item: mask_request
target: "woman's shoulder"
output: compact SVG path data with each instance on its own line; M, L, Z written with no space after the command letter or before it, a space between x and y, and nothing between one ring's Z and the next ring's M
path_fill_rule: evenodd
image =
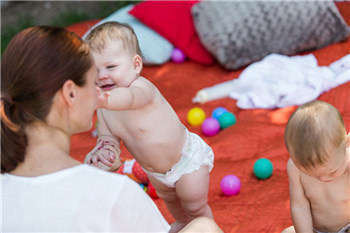
M84 183L88 182L92 186L96 185L95 189L96 188L105 188L101 186L103 186L111 188L120 189L126 189L124 188L132 189L137 188L138 190L140 186L135 182L129 178L125 175L123 175L111 172L106 171L89 165L84 164L79 166L78 173L77 177Z
M72 167L68 168L52 173L38 176L34 177L26 177L13 175L6 173L1 176L2 183L11 186L20 186L25 184L38 185L53 185L77 187L82 187L91 189L98 189L103 190L107 188L110 190L113 189L116 191L131 182L126 176L118 174L105 171L86 164L82 164Z
M119 200L124 198L130 198L130 193L132 193L133 198L143 198L147 195L140 186L139 184L127 177L128 176L102 170L89 165L82 165L79 169L80 171L78 177L73 179L76 185L80 189L86 190L83 192L93 192L97 195L101 195L106 197L108 199Z
M127 176L118 174L116 173L106 171L86 164L83 164L76 167L76 171L72 174L73 177L77 177L79 179L87 180L91 181L95 181L102 184L105 183L109 185L112 183L115 183L122 184L126 182L128 183L128 179Z

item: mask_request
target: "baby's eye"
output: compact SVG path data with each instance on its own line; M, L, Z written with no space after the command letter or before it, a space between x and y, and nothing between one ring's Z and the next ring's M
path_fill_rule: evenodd
M114 65L110 65L105 68L110 69L117 67Z
M336 170L330 173L330 175L332 175L336 173L338 171Z

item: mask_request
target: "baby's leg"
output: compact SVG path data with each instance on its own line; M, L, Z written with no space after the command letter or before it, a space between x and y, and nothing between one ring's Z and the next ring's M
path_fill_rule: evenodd
M295 231L294 226L291 226L287 228L282 231L281 233L295 233Z
M180 200L175 191L175 188L172 188L165 185L158 180L151 176L147 176L152 184L156 190L157 194L165 203L168 209L172 215L176 220L176 222L171 225L171 230L168 232L177 232L183 228L190 220L187 215L183 208Z
M183 175L180 179L176 184L176 192L181 201L183 207L186 212L191 220L197 217L206 217L213 218L212 212L207 202L208 191L209 187L209 171L208 166L204 165L198 170L188 174Z

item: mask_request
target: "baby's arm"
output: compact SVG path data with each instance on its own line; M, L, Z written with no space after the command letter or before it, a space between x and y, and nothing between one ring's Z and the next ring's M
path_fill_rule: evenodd
M116 111L121 110L132 110L141 108L145 106L150 103L153 99L156 91L155 87L148 81L143 78L138 78L131 86L126 88L122 87L115 88L110 92L108 92L109 96L108 98L108 102L105 108Z
M107 125L100 109L97 110L98 121L98 125L97 129L98 133L98 142L94 149L86 156L85 163L92 164L97 167L101 168L105 170L117 170L121 164L119 156L120 154L120 139L113 135L112 134Z
M304 193L304 190L301 183L300 176L300 172L291 159L290 158L287 165L287 169L289 181L290 203L290 207L293 224L295 229L296 233L313 233L313 226L311 213L310 204Z

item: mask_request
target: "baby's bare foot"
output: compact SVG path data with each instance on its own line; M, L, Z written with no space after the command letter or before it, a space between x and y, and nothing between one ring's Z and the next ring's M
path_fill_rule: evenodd
M171 228L169 232L170 233L176 233L180 231L180 230L186 226L186 223L182 223L176 222L172 224L171 223Z

